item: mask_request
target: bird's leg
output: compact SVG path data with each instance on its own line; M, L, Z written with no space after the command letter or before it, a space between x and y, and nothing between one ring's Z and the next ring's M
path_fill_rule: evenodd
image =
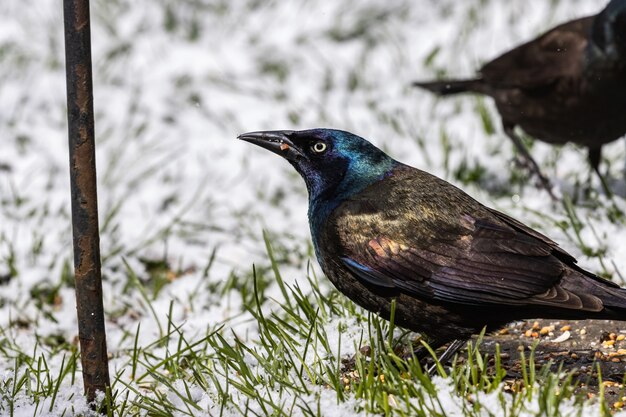
M599 166L601 159L601 146L597 148L588 148L588 160L591 167L595 172L600 180L602 186L607 196L611 198L613 195L609 187L605 177L600 171ZM591 175L589 179L589 184L591 184Z
M438 358L438 362L441 364L445 363L453 357L455 353L467 343L467 340L463 339L457 339L450 343L442 355ZM427 371L429 375L433 375L437 368L437 364L436 363L430 366Z
M622 176L625 181L626 179L626 157L624 160L624 163L622 167ZM622 138L624 138L624 142L626 146L626 135Z
M530 169L531 173L538 177L542 186L549 194L553 201L559 201L554 194L553 195L551 182L544 176L535 160L532 157L526 148L521 139L514 131L514 126L506 124L504 126L504 130L506 134L513 142L516 148L520 154L526 166Z
M404 359L408 360L413 357L414 357L421 363L428 358L432 357L431 356L430 350L425 346L424 342L427 342L428 345L433 352L446 344L449 339L440 339L434 338L432 339L428 339L424 341L420 340L417 347L415 347L411 353L405 355Z
M466 344L467 340L465 339L456 339L451 342L442 354L438 357L437 361L441 364L443 364L453 357L458 350ZM435 363L428 367L424 361L430 357L430 351L425 346L421 345L415 349L412 353L419 362L424 365L429 375L433 375L437 368L437 364ZM447 340L441 340L435 339L430 341L428 345L432 350L433 352L444 345ZM407 360L410 356L405 357Z
M601 174L599 170L599 166L601 159L601 147L595 148L589 147L588 150L588 160L591 167L601 178Z

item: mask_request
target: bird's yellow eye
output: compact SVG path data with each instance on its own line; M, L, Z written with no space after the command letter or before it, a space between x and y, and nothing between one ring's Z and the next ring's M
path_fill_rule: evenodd
M317 142L312 146L312 150L316 153L322 153L326 151L327 147L326 143L319 141L321 142Z

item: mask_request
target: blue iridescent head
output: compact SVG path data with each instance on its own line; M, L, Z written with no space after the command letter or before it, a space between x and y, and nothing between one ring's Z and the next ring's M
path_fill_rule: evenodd
M244 133L238 138L262 147L282 156L289 161L305 180L311 202L318 200L335 200L347 197L359 191L388 174L398 163L366 140L348 132L330 129L313 129L300 131L269 131Z
M602 52L603 55L615 58L622 58L626 57L626 0L612 0L599 14L594 20L591 33L591 46Z

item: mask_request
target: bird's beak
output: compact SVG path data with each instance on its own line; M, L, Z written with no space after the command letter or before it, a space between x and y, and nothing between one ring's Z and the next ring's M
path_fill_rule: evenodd
M301 158L306 158L300 149L297 148L289 138L295 131L283 130L281 131L260 131L245 133L238 136L239 139L252 143L266 149L283 157L290 161L295 161Z

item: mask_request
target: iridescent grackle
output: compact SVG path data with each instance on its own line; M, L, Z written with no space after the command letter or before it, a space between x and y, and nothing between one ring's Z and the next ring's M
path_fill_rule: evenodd
M573 142L588 148L588 159L591 166L598 174L602 146L626 134L626 33L626 0L613 0L599 14L577 19L558 26L540 36L505 53L482 67L477 78L462 80L445 80L413 83L418 86L440 95L448 95L467 92L482 94L493 97L501 117L505 133L513 140L515 146L548 191L552 188L549 182L530 155L514 129L517 125L528 134L547 143L558 144Z
M325 274L340 291L359 305L388 319L393 298L397 301L395 319L399 325L425 335L434 349L451 341L452 350L486 326L488 330L497 329L514 320L532 318L579 319L585 318L626 320L626 290L577 266L575 259L547 237L504 214L484 206L456 187L434 176L396 161L361 137L340 130L315 129L302 131L270 131L245 133L238 137L284 157L304 177L309 195L309 222L316 255Z

